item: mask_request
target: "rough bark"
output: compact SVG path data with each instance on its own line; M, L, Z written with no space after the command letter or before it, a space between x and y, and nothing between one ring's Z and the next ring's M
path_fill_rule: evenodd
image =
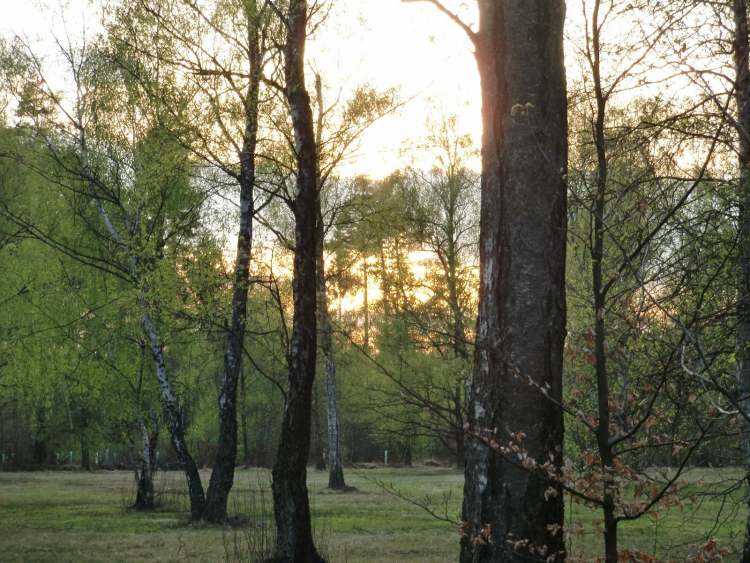
M735 94L737 109L737 123L739 142L738 158L739 172L738 198L739 202L738 237L739 261L739 289L737 313L738 400L739 406L743 410L741 440L746 472L746 480L750 488L750 424L747 419L750 414L750 65L748 58L750 51L750 43L748 37L748 15L747 0L733 0L735 31L733 50L735 66ZM742 556L742 561L746 563L750 562L750 492L747 496L748 511Z
M245 98L245 123L242 148L240 154L240 222L238 235L231 310L231 320L224 357L224 372L219 399L219 430L218 445L206 501L204 519L211 522L223 522L227 516L227 502L233 483L237 452L237 390L241 369L245 333L252 244L252 226L255 212L253 190L255 182L255 158L258 130L258 109L262 59L259 41L256 3L252 0L246 9L249 45L249 72L250 78Z
M316 298L316 227L320 206L318 188L317 153L311 100L305 85L305 51L308 5L307 0L291 0L284 20L287 35L283 50L284 59L285 93L292 120L297 167L296 182L296 195L292 205L295 221L295 244L293 278L293 299L294 307L289 358L288 388L282 423L279 448L273 470L273 495L277 533L274 559L279 562L318 563L323 561L316 549L313 540L308 493L306 483L306 467L310 446L310 421L312 392L315 374L317 345Z
M501 455L496 447L488 447L487 438L494 438L500 447L514 441L511 434L521 432L526 435L520 444L533 461L558 466L562 463L563 425L562 410L554 403L562 399L562 356L565 328L564 274L565 270L567 134L563 38L564 4L563 0L480 0L480 31L472 33L481 80L483 121L480 247L480 285L475 364L470 393L469 414L470 438L467 442L461 553L461 562L563 560L565 556L563 537L563 499L559 483L542 470L520 466L518 458ZM545 399L542 387L552 400Z

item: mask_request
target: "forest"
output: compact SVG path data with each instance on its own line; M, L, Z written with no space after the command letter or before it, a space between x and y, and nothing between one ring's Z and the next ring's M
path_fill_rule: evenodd
M242 561L271 563L374 562L563 562L750 561L750 13L747 0L83 0L40 2L45 16L21 26L25 1L1 3L0 54L0 561ZM364 57L357 65L345 56L359 42ZM409 49L421 57L419 72L410 66ZM364 68L384 78L360 81Z

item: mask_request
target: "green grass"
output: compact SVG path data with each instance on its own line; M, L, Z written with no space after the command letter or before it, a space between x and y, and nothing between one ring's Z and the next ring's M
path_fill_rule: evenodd
M133 495L132 473L103 471L93 473L69 472L0 473L0 561L220 561L226 558L226 547L247 534L248 528L224 529L218 527L189 525L178 500L183 481L178 473L161 474L159 487L167 500L166 507L151 513L139 513L126 508ZM458 550L456 527L430 516L426 511L383 490L384 482L407 497L423 502L428 495L434 512L457 518L461 501L462 475L454 470L434 468L348 470L347 481L357 490L345 493L326 492L326 473L310 471L309 486L317 536L332 561L369 562L428 562L455 561ZM655 554L661 560L681 561L710 533L722 506L722 499L706 495L683 507L661 512L658 519L649 517L621 526L621 547L635 548ZM566 505L568 523L580 524L584 532L571 536L570 555L583 560L593 560L602 552L597 512L570 503ZM232 504L237 512L251 511L256 519L260 494L270 508L269 474L261 470L238 471ZM711 533L722 545L736 552L743 528L745 512L741 491L726 499L718 528ZM716 490L739 475L734 471L696 470L688 476L697 482L691 488L700 494ZM697 483L700 478L712 483Z

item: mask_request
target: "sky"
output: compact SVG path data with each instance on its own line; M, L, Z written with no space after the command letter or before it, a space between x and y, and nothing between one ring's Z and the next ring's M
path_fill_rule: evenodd
M481 117L479 79L470 43L462 30L427 2L394 0L335 0L328 20L308 45L307 57L310 67L322 75L328 99L344 98L358 86L368 84L381 89L396 88L401 105L397 112L380 120L366 132L357 148L341 166L339 173L346 176L360 174L379 179L406 165L429 166L427 151L418 150L426 137L428 122L437 122L452 115L456 116L458 134L470 134L477 146L481 137ZM90 35L98 30L100 2L96 0L0 0L0 35L20 34L37 43L37 51L51 53L55 51L54 37L79 34L83 28ZM575 34L581 30L582 0L567 0L566 35ZM459 14L471 25L475 20L474 2L467 0L443 0L444 4ZM575 73L575 55L568 41L566 56L569 77Z
M416 154L408 148L419 145L425 134L428 120L441 119L455 113L460 133L467 133L479 139L480 129L479 82L470 44L461 30L426 3L404 3L399 0L344 0L336 3L329 19L309 45L307 51L308 63L323 76L329 98L334 99L341 93L343 100L356 86L369 84L381 89L396 88L403 104L396 113L381 120L366 133L357 149L342 166L341 174L362 174L375 178L383 177L395 169L411 163ZM42 52L54 52L53 34L62 38L67 32L78 33L84 23L88 33L97 31L97 10L90 0L0 0L0 33L6 36L13 33L24 35L37 44Z

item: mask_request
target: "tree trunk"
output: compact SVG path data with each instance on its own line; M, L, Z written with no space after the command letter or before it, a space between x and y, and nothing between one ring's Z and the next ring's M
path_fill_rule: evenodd
M327 467L325 445L323 437L322 424L320 418L320 392L315 386L313 389L311 409L313 437L311 448L311 454L315 460L315 468L319 471L324 471Z
M404 445L403 450L403 465L410 468L413 466L412 451L412 442L411 438L407 438L407 440Z
M369 352L370 336L370 323L369 300L369 281L368 258L367 254L364 252L363 263L363 300L364 322L364 349Z
M158 442L158 422L155 415L152 413L151 432L146 424L144 417L140 415L138 421L139 428L142 436L142 445L143 449L142 453L141 468L137 475L137 486L136 499L133 507L138 510L151 510L155 508L155 499L154 476L156 472L156 450Z
M605 562L610 563L618 563L617 527L618 523L615 513L617 493L617 485L612 472L614 464L614 454L611 444L610 422L611 416L610 405L609 374L607 366L605 313L606 307L606 291L603 274L606 198L608 178L608 167L605 131L606 106L607 100L602 89L600 58L601 50L599 13L601 2L596 0L592 11L591 32L592 42L591 51L593 55L591 61L596 103L596 116L593 124L595 145L597 158L597 173L593 214L593 245L591 249L593 301L594 307L594 350L598 416L596 438L603 478L602 508L604 519Z
M747 0L733 0L733 6L735 29L733 48L736 76L735 93L737 109L739 183L738 189L739 211L738 227L739 269L739 291L737 313L738 400L743 413L742 420L741 447L743 452L748 488L750 488L750 423L747 419L750 415L750 65L748 58L750 51L750 43L748 39L748 17ZM750 492L747 496L748 511L742 557L743 563L750 563Z
M457 382L456 386L454 400L454 423L456 428L455 433L456 446L455 457L456 468L465 469L465 438L463 425L464 423L464 404L461 384Z
M170 431L170 438L178 460L185 473L190 503L191 519L198 520L202 517L205 506L205 495L199 472L196 464L189 452L185 436L184 420L166 368L162 346L154 324L148 313L143 313L143 324L144 330L149 340L150 349L154 360L157 378L160 388L167 425ZM148 307L145 298L142 294L138 299L142 309L146 311Z
M87 178L92 197L100 217L112 240L127 256L130 271L138 287L137 301L142 314L142 325L153 359L166 420L172 443L178 459L185 472L190 502L191 518L196 520L201 518L205 505L205 494L198 469L188 450L182 414L167 371L160 337L156 325L151 317L148 297L148 287L143 284L143 280L139 273L138 260L111 220L102 200L97 194L89 172L87 141L84 127L79 127L79 138L82 166Z
M327 290L325 268L324 245L324 225L322 216L318 218L317 233L317 279L318 301L318 318L320 326L321 340L321 347L324 355L326 376L325 386L327 410L327 427L329 482L328 488L334 490L342 490L346 488L343 471L341 455L336 386L336 366L333 348L332 335L332 326L328 309Z
M305 85L305 48L307 29L308 4L306 0L290 0L285 22L287 35L283 50L286 87L285 94L289 107L293 126L297 167L295 200L292 204L295 220L295 243L293 281L293 295L294 307L289 359L288 388L282 424L279 448L273 470L273 495L277 533L274 559L279 562L318 563L323 561L314 546L306 478L306 467L310 446L310 417L312 390L315 376L317 344L316 309L316 225L320 210L318 187L317 152L311 101Z
M241 403L240 410L240 421L243 444L243 462L246 469L251 466L251 459L249 441L246 393L246 372L241 369L240 376L240 399Z
M482 88L483 123L480 248L480 286L476 352L469 407L470 434L467 442L461 552L461 562L520 561L540 558L551 562L565 559L563 535L563 501L560 483L535 465L551 461L554 468L562 465L563 415L557 403L562 401L562 356L565 331L565 296L564 291L566 220L567 121L563 45L564 2L560 0L480 0L480 30L473 35ZM519 442L532 461L524 468L515 456L502 456L501 448Z
M84 432L80 432L79 436L81 455L81 469L87 471L91 471L90 451L88 445L87 439Z
M242 149L240 153L240 223L237 244L237 251L234 275L230 330L227 336L227 346L224 358L224 374L219 401L219 435L217 451L208 491L204 516L205 520L218 523L226 520L228 499L233 483L237 452L237 389L241 368L245 334L252 242L252 225L255 212L254 207L253 190L255 182L255 156L258 128L258 106L262 59L259 41L257 5L252 0L246 9L246 16L249 33L250 79L245 98L245 125Z

